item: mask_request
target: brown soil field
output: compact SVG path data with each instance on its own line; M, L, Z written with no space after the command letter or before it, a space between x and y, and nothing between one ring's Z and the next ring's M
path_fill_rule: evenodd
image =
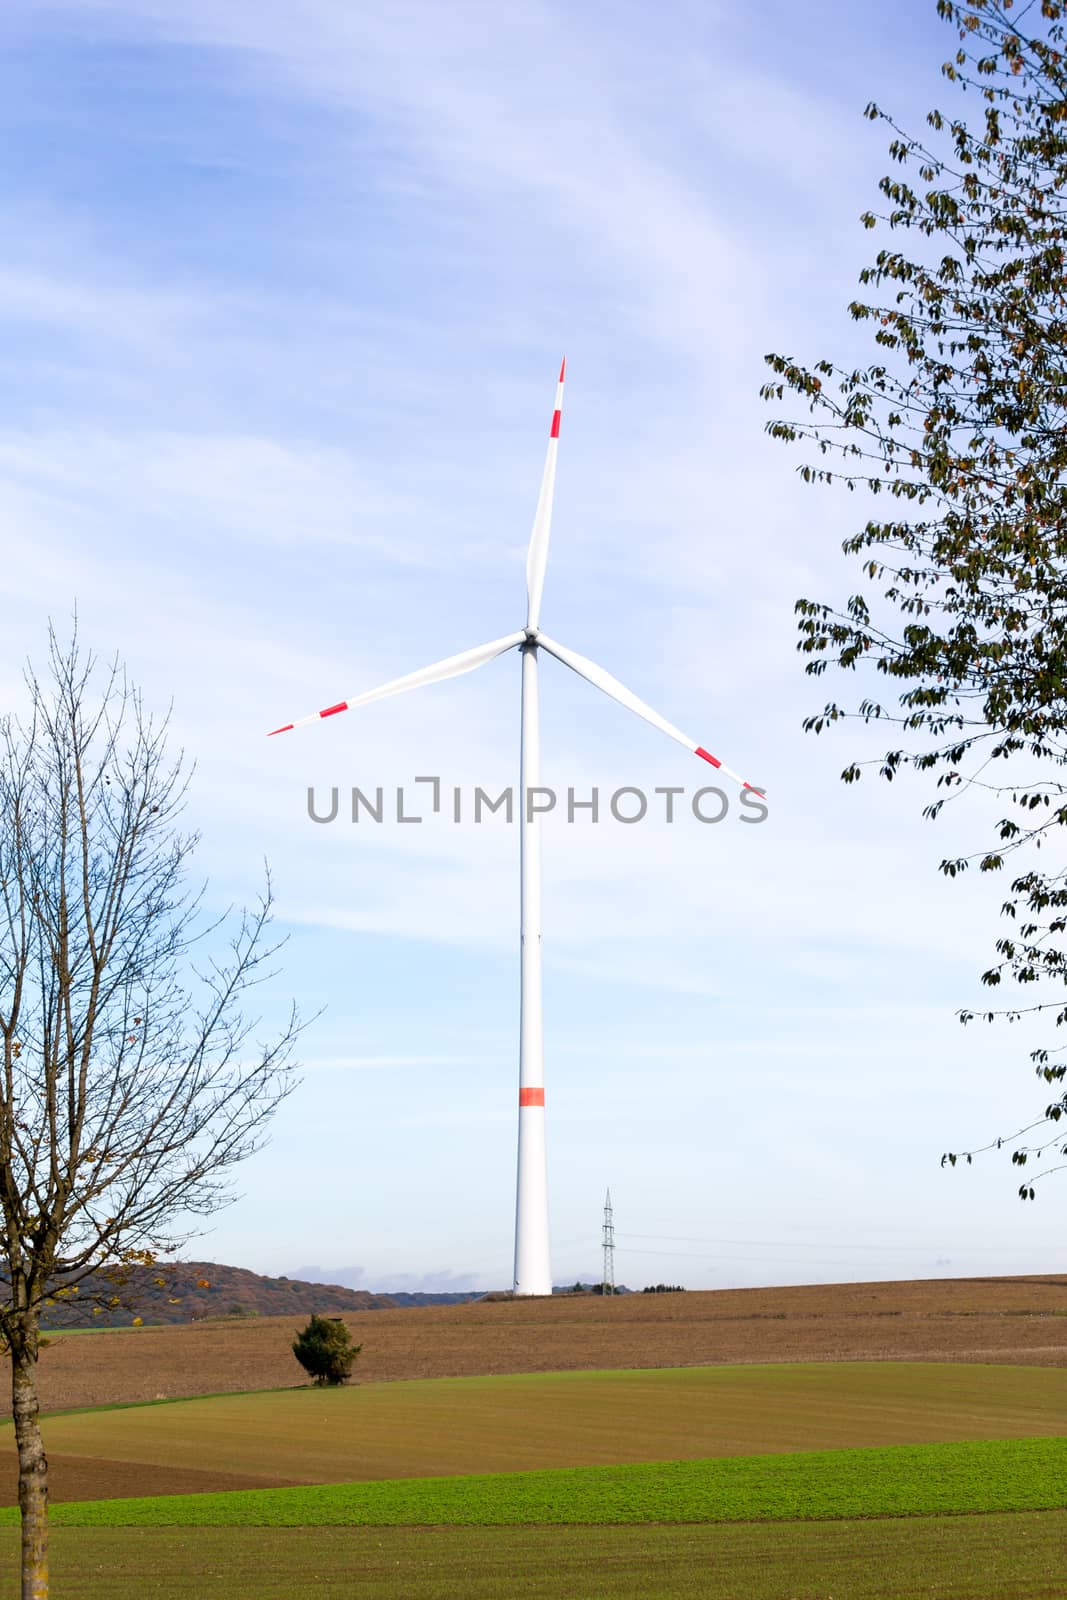
M97 1458L53 1453L48 1451L49 1495L51 1503L76 1500L209 1492L287 1486L293 1479L269 1474L249 1474L129 1461L101 1461ZM5 1462L5 1475L0 1484L0 1505L17 1505L17 1469L13 1459Z
M920 1360L1067 1366L1067 1275L784 1287L606 1298L566 1296L370 1311L344 1318L363 1349L356 1375L361 1383L415 1378L618 1368L650 1368L781 1361ZM48 1410L293 1386L303 1381L289 1345L303 1318L297 1316L54 1335L40 1357L41 1408Z

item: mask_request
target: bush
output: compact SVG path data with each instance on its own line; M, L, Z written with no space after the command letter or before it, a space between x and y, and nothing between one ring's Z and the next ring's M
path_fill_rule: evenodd
M340 1385L348 1381L352 1367L362 1348L362 1344L354 1345L342 1318L326 1318L313 1314L305 1327L298 1335L292 1346L295 1357L318 1385Z

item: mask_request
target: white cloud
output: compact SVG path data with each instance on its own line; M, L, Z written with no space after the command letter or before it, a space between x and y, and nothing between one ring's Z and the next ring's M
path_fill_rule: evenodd
M350 455L334 447L217 431L207 435L138 432L127 428L122 431L0 434L0 484L6 479L15 492L49 502L66 515L135 518L145 532L186 544L225 538L266 547L272 544L296 546L337 545L359 547L400 566L412 563L440 566L441 549L408 540L406 532L421 506L416 497L367 481Z

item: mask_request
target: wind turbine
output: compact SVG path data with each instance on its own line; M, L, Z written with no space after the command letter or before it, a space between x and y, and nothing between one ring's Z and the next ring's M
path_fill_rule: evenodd
M762 794L694 740L667 721L600 666L549 638L540 630L540 612L549 543L565 373L565 358L560 369L543 476L527 557L527 615L525 627L489 643L464 651L271 731L271 736L401 693L465 674L516 648L521 657L520 858L520 938L521 958L518 1151L514 1276L514 1292L519 1295L551 1295L552 1281L550 1262L543 1064L540 828L538 812L530 810L528 796L540 783L538 656L541 649L742 786Z

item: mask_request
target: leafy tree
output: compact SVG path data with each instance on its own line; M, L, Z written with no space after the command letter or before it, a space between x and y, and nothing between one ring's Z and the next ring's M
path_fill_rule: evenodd
M882 208L861 218L865 228L887 227L891 237L860 277L866 295L849 306L853 319L872 328L878 356L861 368L768 355L776 380L763 387L764 398L779 401L787 391L808 401L808 420L773 420L767 430L778 439L815 443L819 455L799 469L807 483L840 483L890 497L886 516L870 518L843 546L861 568L861 586L845 602L798 601L800 648L814 677L831 665L859 676L861 691L848 707L831 700L804 725L817 733L848 716L888 726L889 746L876 764L886 780L907 766L928 776L936 792L923 813L933 819L963 790L993 793L1002 814L985 849L943 860L945 874L1011 872L1001 909L1009 925L982 982L1031 986L1025 1000L981 1012L989 1019L1051 1012L1056 1027L1067 1021L1067 875L1060 865L1067 812L1067 397L1067 59L1060 1L938 0L937 13L956 30L958 49L942 71L955 88L978 97L971 122L932 110L924 137L910 137L873 103L866 114L892 129L891 155L899 170L881 180ZM1067 1098L1061 1093L1034 1122L1007 1140L1017 1166L1054 1145ZM1032 1052L1038 1076L1057 1086L1065 1077L1062 1046ZM853 783L866 763L852 762L841 776ZM1018 1191L1033 1199L1035 1178Z
M352 1367L362 1348L362 1344L354 1345L342 1318L327 1318L313 1314L309 1321L293 1343L292 1348L296 1358L318 1385L342 1385L349 1380Z
M196 840L177 827L187 784L181 760L166 756L167 721L154 721L116 667L102 673L76 642L63 647L52 633L48 680L28 672L29 714L0 721L0 1340L10 1359L22 1524L22 1600L45 1600L47 1593L47 1463L38 1421L37 1366L41 1307L79 1295L90 1305L100 1300L100 1286L190 1238L189 1219L209 1215L228 1202L231 1170L260 1146L274 1110L293 1083L289 1060L300 1027L295 1011L275 1041L254 1046L243 1005L251 988L269 976L270 887L256 910L237 919L222 950L225 922L205 929L185 874ZM192 944L207 938L198 973L192 966Z

